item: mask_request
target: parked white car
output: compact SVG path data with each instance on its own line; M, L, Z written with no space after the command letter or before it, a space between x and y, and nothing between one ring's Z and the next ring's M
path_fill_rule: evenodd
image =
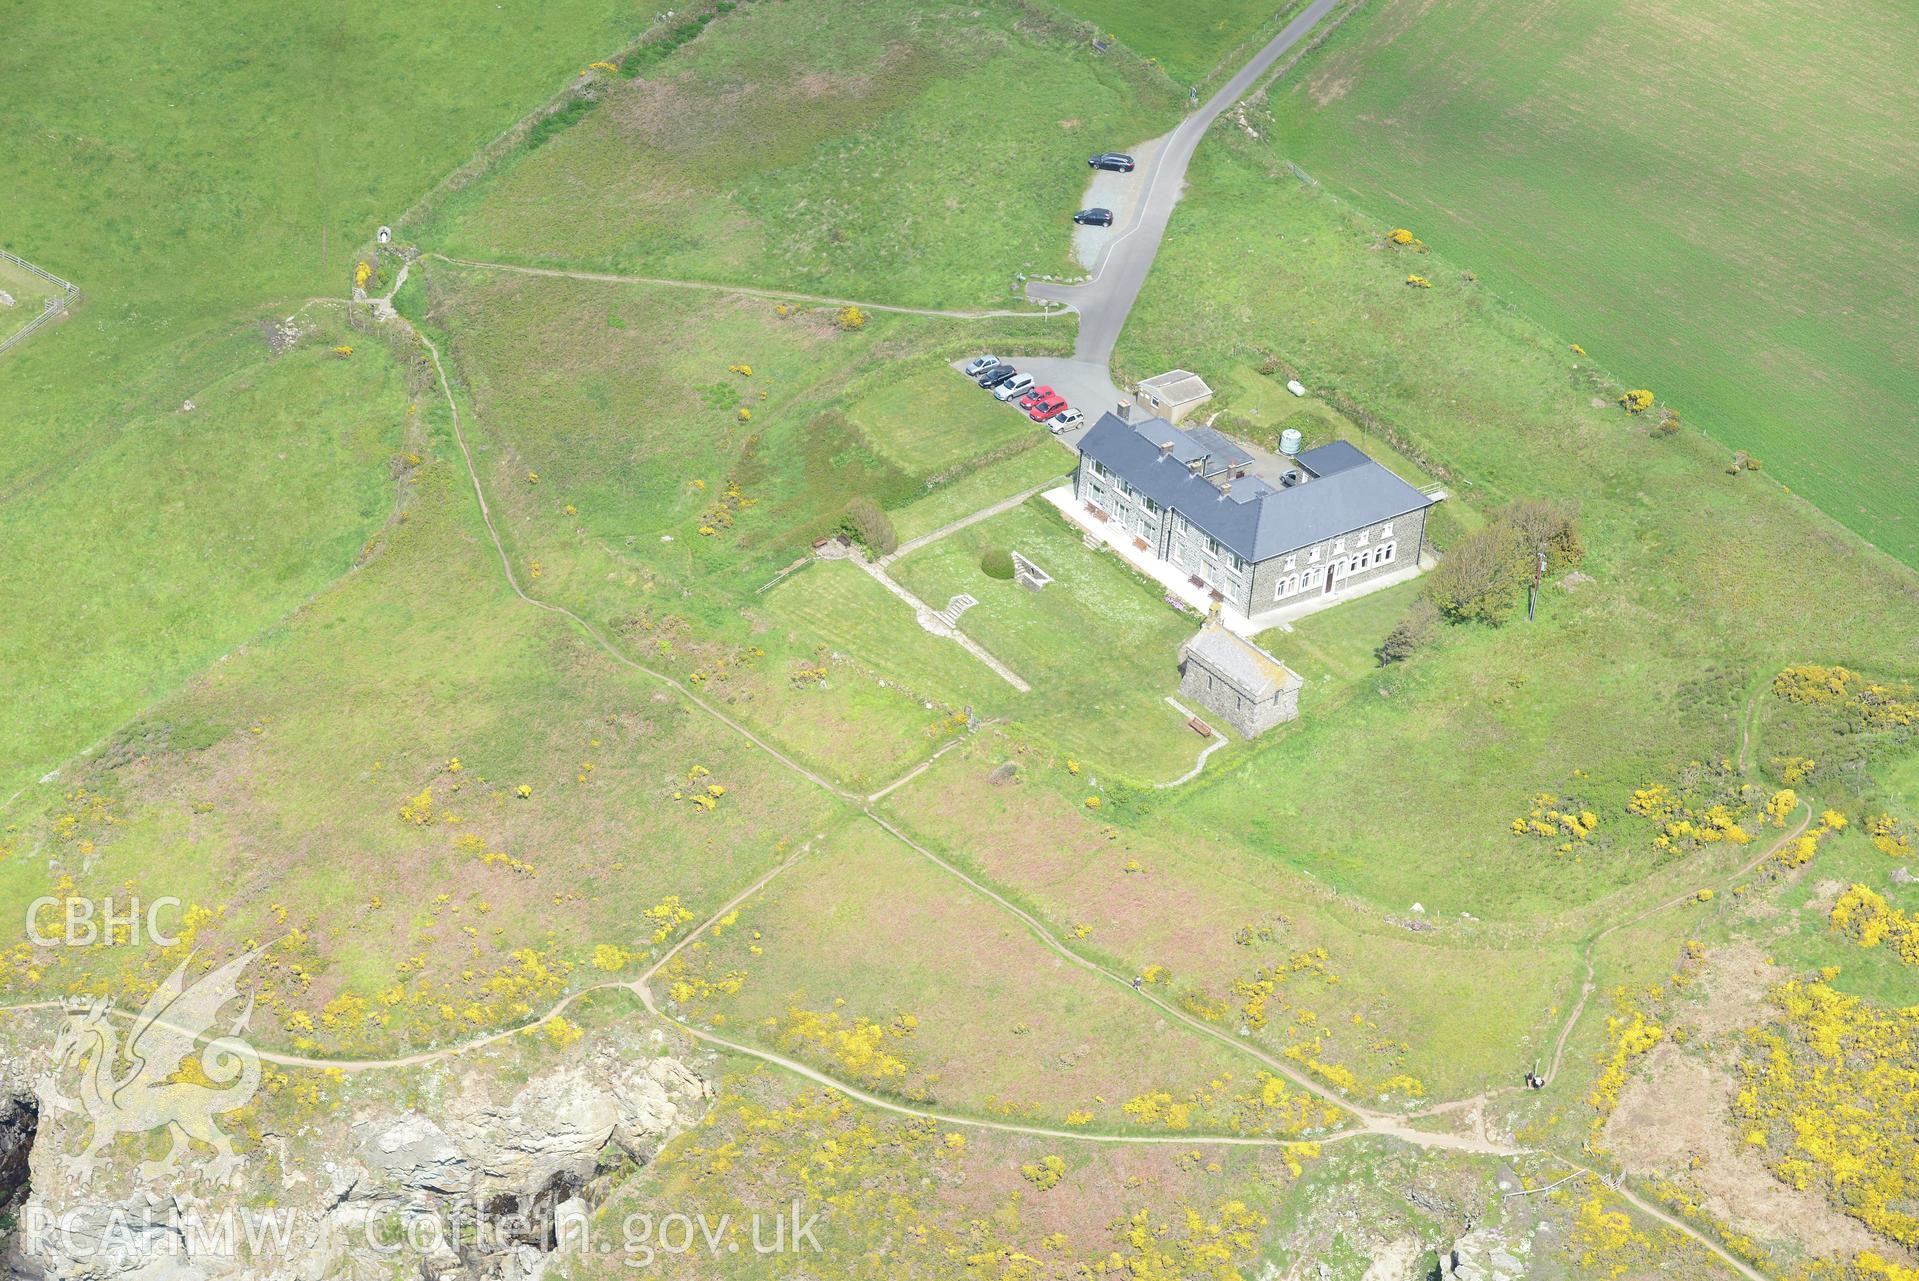
M997 356L988 354L980 356L968 362L962 371L970 378L977 378L991 368L1000 363Z
M1021 373L994 389L993 394L1000 402L1007 402L1023 395L1035 385L1034 378L1028 374Z
M1077 408L1068 408L1048 420L1047 425L1050 431L1055 434L1067 432L1081 425L1084 419L1084 412Z

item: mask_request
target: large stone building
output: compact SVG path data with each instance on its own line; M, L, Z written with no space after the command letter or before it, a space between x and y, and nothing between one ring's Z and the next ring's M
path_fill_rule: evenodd
M1242 735L1249 738L1298 716L1298 694L1304 680L1274 656L1224 628L1215 612L1197 634L1182 646L1180 656L1180 691L1232 725Z
M1096 520L1118 525L1137 553L1164 561L1192 584L1248 617L1293 603L1351 592L1373 581L1417 566L1428 511L1440 499L1422 492L1347 442L1333 441L1261 468L1267 475L1256 475L1250 452L1207 426L1179 427L1158 418L1130 423L1109 412L1080 441L1074 496Z

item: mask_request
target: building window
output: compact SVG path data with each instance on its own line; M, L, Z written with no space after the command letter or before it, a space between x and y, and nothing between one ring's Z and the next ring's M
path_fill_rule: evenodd
M1221 546L1217 540L1211 536L1207 536L1205 540L1206 551L1210 555L1217 556L1221 550Z
M1287 556L1282 569L1289 571L1296 569L1297 565L1297 554Z
M1365 552L1360 552L1354 560L1352 568L1355 572L1367 568L1369 561L1369 553Z
M1229 561L1231 568L1234 572L1242 572L1246 569L1245 561L1237 553L1229 553Z
M1358 546L1363 547L1368 545L1370 538L1369 532L1361 532L1358 536L1356 541Z
M1293 593L1297 582L1294 577L1289 576L1282 579L1276 584L1275 593L1275 599L1281 599Z
M1093 467L1096 474L1102 477L1108 477L1112 474L1107 467L1100 461L1094 459Z
M1309 563L1318 563L1321 557L1321 553L1319 548L1313 548L1309 554Z
M1379 535L1383 538L1389 538L1392 536L1393 526L1391 522L1387 522L1382 527Z
M1390 561L1394 558L1395 545L1390 543L1384 545L1379 549L1377 558L1380 563L1384 563Z
M1332 550L1333 554L1337 555L1342 554L1345 550L1345 541L1343 538L1335 541Z

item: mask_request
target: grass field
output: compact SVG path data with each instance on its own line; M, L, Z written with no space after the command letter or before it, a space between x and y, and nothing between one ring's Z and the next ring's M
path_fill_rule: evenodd
M35 691L0 736L0 798L118 726L141 701L170 691L344 569L378 515L404 408L393 373L368 349L339 367L308 354L270 366L260 323L292 313L310 294L345 295L360 248L432 183L597 58L637 35L649 19L604 0L503 7L480 15L440 3L400 10L359 0L322 11L282 10L238 26L147 0L126 0L95 16L112 24L113 40L58 6L34 0L11 11L0 57L0 112L11 141L0 155L0 246L84 286L84 307L0 359L0 410L8 446L0 462L0 523L33 519L41 580L9 579L9 612L24 632L0 659L0 682ZM14 613L28 592L43 604L50 579L73 585L67 610ZM188 400L209 405L190 416L172 416Z
M804 1035L794 1010L822 1014L839 1026L863 1019L888 1029L882 1051L901 1061L896 1073L869 1073L880 1088L914 1094L977 1114L1025 1117L1057 1126L1077 1112L1083 1124L1109 1130L1133 1125L1121 1105L1139 1095L1165 1089L1180 1098L1209 1093L1208 1081L1254 1077L1247 1060L1183 1027L1146 1016L1124 987L1071 966L1036 941L1020 923L966 889L870 822L855 822L768 887L717 938L695 944L686 967L662 975L662 990L683 994L674 1012L695 1022L731 1027L773 1050L790 1049L822 1068L859 1071L837 1042ZM1224 1126L1231 1108L1196 1108L1195 1130ZM714 987L733 976L744 977L735 993Z
M1276 150L1380 220L1381 231L1402 225L1632 386L1650 388L1723 444L1757 453L1784 482L1909 565L1919 565L1919 439L1911 429L1919 382L1919 292L1899 265L1919 230L1919 209L1889 177L1919 168L1919 103L1905 90L1916 30L1909 8L1882 0L1840 9L1799 0L1678 6L1659 0L1575 0L1546 12L1498 0L1439 6L1395 0L1367 6L1274 95Z
M0 728L0 797L49 769L295 607L353 566L364 543L397 508L393 473L408 435L407 378L377 343L363 343L351 359L341 360L328 347L357 336L324 324L296 350L272 360L256 334L232 340L233 371L193 388L192 407L137 413L117 432L27 481L0 509L0 540L32 551L41 572L0 577L0 609L9 620L4 675L21 696Z
M1163 602L1158 588L1137 576L1115 557L1088 552L1078 535L1035 497L1024 506L969 527L901 558L891 569L896 579L937 609L962 592L979 601L960 619L960 628L1034 686L1032 695L1017 698L1013 715L1051 737L1059 748L1134 779L1149 781L1185 774L1203 745L1163 698L1178 689L1178 649L1197 627L1197 618L1177 614ZM979 560L988 547L1020 552L1055 580L1039 593L983 573Z
M516 1020L603 973L588 962L600 943L638 955L702 915L822 827L831 800L659 683L616 663L561 619L533 610L507 592L466 496L465 479L443 455L418 469L408 513L365 566L176 697L159 702L64 786L34 792L30 813L83 892L170 895L209 913L192 940L205 947L284 935L261 1035L344 1048L439 1041ZM45 859L0 859L0 906L16 918L56 880ZM146 949L53 949L49 981L65 987L90 966L113 982L119 964L157 959ZM723 787L710 813L685 798Z
M1538 1053L1555 1009L1575 984L1573 949L1565 939L1529 935L1521 942L1501 930L1434 911L1424 926L1403 909L1392 914L1325 889L1322 878L1277 871L1262 847L1205 831L1175 811L1142 821L1153 802L1138 792L1108 791L1098 812L1082 804L1089 782L1043 743L1009 734L983 737L940 760L885 801L917 839L1007 890L1069 940L1087 927L1077 946L1124 972L1165 966L1164 991L1184 1007L1232 1031L1246 1025L1269 1053L1297 1053L1301 1064L1361 1098L1405 1089L1392 1078L1410 1075L1434 1098L1452 1097L1511 1080L1518 1064ZM1267 790L1241 794L1245 810L1259 813L1275 803L1286 784L1266 784ZM1252 1023L1247 1004L1269 976L1262 1023ZM990 775L1009 761L1018 771L1017 783L994 782Z
M806 5L748 3L711 23L700 36L634 77L607 76L597 105L452 201L421 236L462 256L590 265L645 274L785 287L882 302L956 307L1005 304L1020 272L1064 272L1069 268L1067 221L1084 186L1086 154L1157 135L1175 122L1177 99L1166 80L1131 56L1094 54L1070 26L1001 2L970 6L829 1Z
M43 313L48 302L62 296L65 292L34 273L5 260L0 260L0 294L5 294L5 301L0 301L0 341L4 341Z
M952 477L973 470L971 465L984 453L1004 454L1049 443L1046 431L1014 408L1002 404L940 362L920 367L908 364L894 370L849 405L846 416L873 450L905 474L930 480Z
M1448 629L1434 652L1363 678L1369 687L1339 718L1316 717L1308 696L1298 729L1233 769L1210 774L1176 801L1177 818L1387 905L1514 919L1590 901L1643 879L1663 862L1636 831L1564 854L1508 830L1538 791L1583 797L1600 814L1619 815L1629 792L1684 765L1734 754L1749 690L1789 662L1869 654L1894 673L1919 668L1911 574L1842 533L1762 474L1726 476L1719 449L1689 434L1660 441L1610 403L1611 385L1594 378L1558 339L1513 316L1430 254L1421 261L1435 289L1407 289L1405 266L1380 250L1377 229L1331 197L1295 182L1261 144L1222 135L1200 151L1158 264L1122 341L1120 362L1216 369L1268 349L1298 367L1310 386L1349 395L1424 453L1442 458L1477 507L1528 494L1577 500L1593 583L1577 591L1549 588L1540 624ZM1174 281L1212 280L1212 296L1197 304ZM1247 794L1272 798L1249 812Z
M1060 7L1097 27L1102 34L1116 36L1132 52L1155 61L1181 85L1194 83L1216 69L1237 70L1236 66L1221 67L1222 60L1239 51L1242 61L1252 53L1251 38L1276 20L1276 6L1263 0L1210 0L1206 4L1168 5L1148 0L1063 0ZM1279 6L1278 13L1288 13L1293 6Z

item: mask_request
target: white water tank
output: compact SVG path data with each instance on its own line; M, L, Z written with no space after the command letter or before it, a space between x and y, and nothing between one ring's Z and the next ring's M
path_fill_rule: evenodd
M1280 452L1288 457L1297 456L1302 443L1302 436L1300 430L1289 428L1283 431L1280 440Z

